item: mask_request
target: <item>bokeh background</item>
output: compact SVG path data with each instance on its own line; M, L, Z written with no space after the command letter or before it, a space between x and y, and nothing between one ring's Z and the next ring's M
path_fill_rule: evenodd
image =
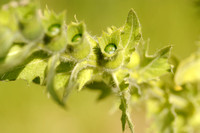
M180 59L184 59L197 49L196 44L200 39L200 15L198 9L193 0L38 0L38 1L43 9L47 6L58 13L64 10L67 12L67 24L74 20L75 13L79 21L82 20L87 24L87 30L93 35L100 36L102 31L106 31L106 27L113 25L119 27L125 23L128 11L132 8L137 12L142 26L143 36L145 40L150 39L150 48L149 52L151 53L160 48L167 45L173 45L173 49L172 54L174 54ZM99 102L96 100L99 92L88 90L84 90L81 92L74 91L70 96L68 103L68 109L65 110L57 105L53 100L48 98L45 92L45 88L34 84L29 85L24 81L17 81L15 82L0 82L0 133L122 133L120 119L121 112L117 111L113 115L111 110L115 101L115 97L110 97ZM144 133L148 125L145 118L143 106L133 108L132 117L135 125L136 133ZM8 0L0 0L0 6L8 2Z

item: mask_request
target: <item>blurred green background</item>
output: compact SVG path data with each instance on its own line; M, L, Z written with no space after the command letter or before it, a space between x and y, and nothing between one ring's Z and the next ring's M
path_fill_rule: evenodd
M0 82L0 133L122 133L120 119L121 112L118 111L112 115L109 113L116 99L114 97L110 97L99 102L95 101L98 95L98 92L86 90L79 92L74 91L70 96L68 103L68 110L64 110L47 97L44 87L32 84L28 85L25 81L19 81L15 82ZM200 23L200 18L197 7L196 8L193 0L55 0L40 0L41 7L45 8L47 4L49 9L55 10L58 13L64 10L67 10L67 24L74 20L75 13L78 19L86 22L88 32L93 35L100 36L102 31L106 31L106 27L114 25L118 27L124 24L129 9L132 8L137 12L142 26L143 36L145 40L150 39L150 53L166 45L173 45L173 49L172 53L176 55L180 60L190 55L190 53L195 51L196 49L195 43L199 40L200 30L199 21ZM138 108L133 108L132 118L135 124L136 133L144 133L145 127L149 127L145 119L143 106ZM7 3L9 0L0 0L0 5Z

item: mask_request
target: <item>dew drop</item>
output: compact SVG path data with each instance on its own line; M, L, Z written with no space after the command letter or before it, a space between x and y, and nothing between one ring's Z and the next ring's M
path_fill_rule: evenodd
M60 32L61 25L59 24L52 24L48 29L49 32L51 36L55 36L59 34Z
M80 41L82 37L82 34L77 34L72 38L72 42L76 42L75 43Z
M112 54L116 51L117 47L114 43L112 43L108 44L105 48L104 51L109 54Z

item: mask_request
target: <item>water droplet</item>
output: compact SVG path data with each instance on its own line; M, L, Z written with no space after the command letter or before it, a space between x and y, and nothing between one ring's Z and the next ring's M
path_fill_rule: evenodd
M72 42L79 42L82 38L82 34L77 34L72 38Z
M55 36L59 34L60 32L61 25L59 24L52 24L48 29L49 32L51 36Z
M108 44L105 48L104 51L109 54L112 54L116 51L117 47L114 43L112 43Z

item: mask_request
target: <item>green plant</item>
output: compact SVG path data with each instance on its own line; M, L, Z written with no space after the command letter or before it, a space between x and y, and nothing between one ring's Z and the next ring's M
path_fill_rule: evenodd
M120 29L113 26L108 28L107 32L104 32L101 37L96 38L91 36L87 31L84 22L75 21L67 26L65 22L65 13L57 14L47 9L41 14L37 4L33 3L27 3L17 2L19 3L5 5L0 12L0 81L15 81L13 80L21 79L47 87L47 91L56 102L62 106L65 106L66 101L72 89L82 90L83 88L96 89L100 90L101 94L98 99L100 100L110 95L115 95L120 99L119 108L122 112L121 120L123 132L127 123L131 131L134 132L134 128L130 117L131 105L141 103L146 105L147 112L152 119L152 125L148 132L168 133L175 132L198 132L200 129L198 125L200 124L199 118L200 100L200 52L198 51L186 59L180 62L173 56L170 56L171 45L158 51L153 55L148 55L148 41L143 41L140 23L136 14L131 8L125 23Z

